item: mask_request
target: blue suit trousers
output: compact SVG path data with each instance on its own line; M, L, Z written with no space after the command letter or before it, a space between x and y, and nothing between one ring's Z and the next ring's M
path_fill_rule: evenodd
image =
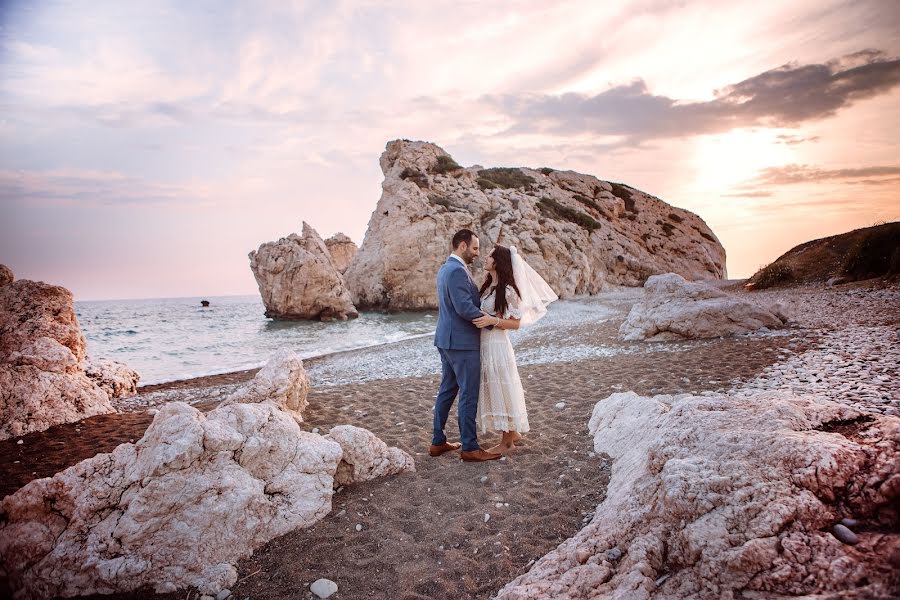
M459 393L458 422L463 451L479 450L476 429L476 417L479 395L481 372L480 350L458 350L438 348L442 364L442 378L435 403L432 445L440 445L446 442L444 431L450 410L457 395Z

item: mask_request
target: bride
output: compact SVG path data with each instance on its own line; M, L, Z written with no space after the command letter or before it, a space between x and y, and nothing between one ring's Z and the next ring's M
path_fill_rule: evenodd
M481 330L481 377L477 418L480 433L491 431L502 431L502 441L487 452L507 454L515 448L515 444L529 428L524 392L518 372L514 352L506 331L529 325L546 315L546 305L558 299L552 289L519 255L515 247L506 247L498 244L485 261L486 276L480 291L482 316L472 322Z

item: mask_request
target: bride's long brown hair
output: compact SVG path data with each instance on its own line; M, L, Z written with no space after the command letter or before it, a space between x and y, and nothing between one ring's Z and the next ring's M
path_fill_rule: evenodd
M495 296L495 311L496 315L502 317L505 312L507 307L506 290L507 286L511 286L519 296L522 296L514 280L510 249L498 244L490 255L494 259L497 281L493 281L492 278L486 277L485 281L480 290L480 295L483 296L486 289L492 284L496 285Z

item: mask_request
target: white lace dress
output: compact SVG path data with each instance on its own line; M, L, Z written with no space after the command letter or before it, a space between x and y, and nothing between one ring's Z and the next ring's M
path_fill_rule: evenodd
M517 367L514 352L506 330L495 328L482 330L480 351L481 355L481 376L477 420L480 432L485 433L489 431L513 431L523 433L529 431L529 427L523 389ZM503 318L521 318L520 300L514 289L508 286L506 290L507 308L504 315L495 315L495 296L492 288L488 291L486 296L482 298L481 308L484 312Z

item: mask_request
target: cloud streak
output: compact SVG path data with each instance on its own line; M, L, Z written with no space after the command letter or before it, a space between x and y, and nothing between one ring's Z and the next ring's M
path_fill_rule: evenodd
M807 165L788 164L783 166L771 167L762 170L759 174L749 185L762 187L771 185L778 186L808 183L819 183L835 181L880 185L896 182L900 173L900 166L875 166L859 168L825 169Z
M638 79L592 96L572 93L557 95L489 95L482 98L485 103L514 121L508 133L538 133L564 135L583 133L626 136L623 144L636 145L649 140L717 133L748 127L794 127L831 116L857 102L888 92L900 84L900 58L889 58L877 50L864 50L821 64L787 64L717 90L715 99L703 102L683 102L673 98L652 94L644 80Z
M69 169L57 169L44 171L0 170L0 205L16 202L33 206L39 204L60 206L75 205L81 207L127 205L194 205L203 202L208 197L208 191L201 186L158 183L113 172Z

